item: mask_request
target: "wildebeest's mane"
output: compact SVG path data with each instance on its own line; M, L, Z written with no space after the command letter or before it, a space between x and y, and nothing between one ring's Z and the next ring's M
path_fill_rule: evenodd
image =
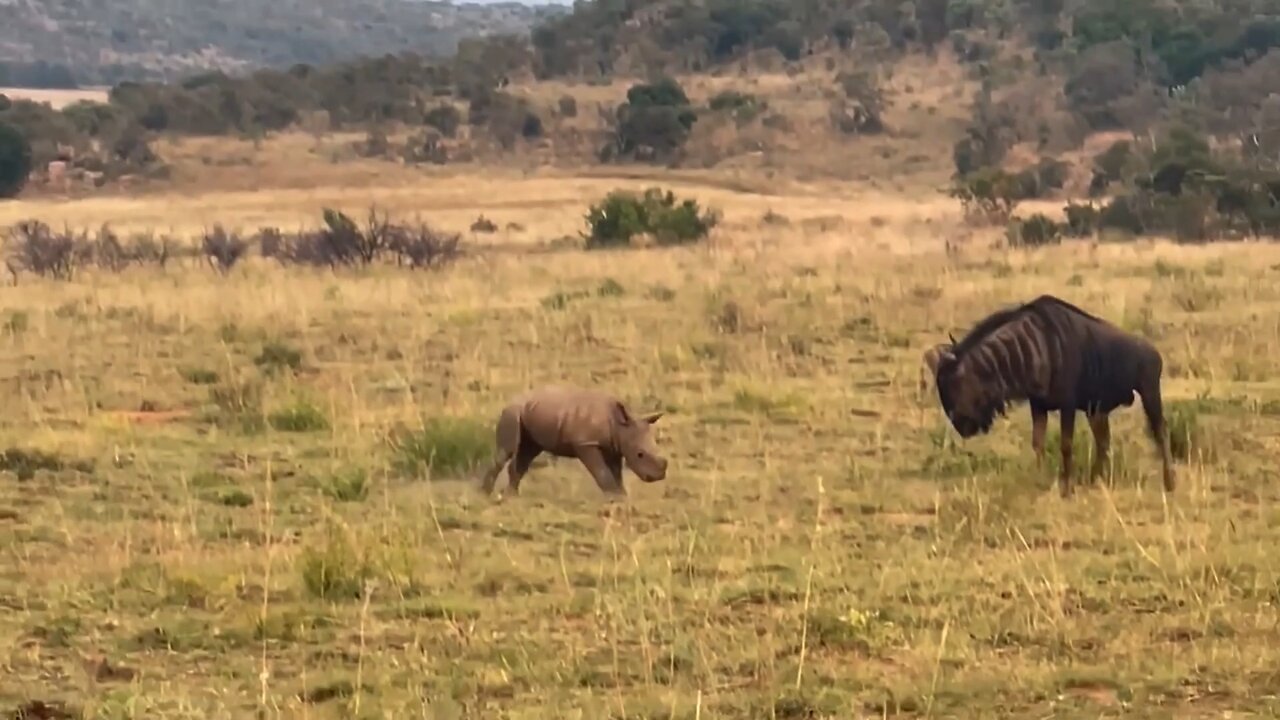
M979 344L987 337L1003 326L1020 316L1026 311L1028 305L1021 305L994 312L974 326L965 336L956 343L952 352L958 357Z
M1032 301L1016 306L994 312L974 326L955 346L952 351L958 357L979 344L998 329L1027 313L1036 313L1042 316L1048 305L1052 305L1095 321L1106 322L1071 303L1051 295L1041 295Z

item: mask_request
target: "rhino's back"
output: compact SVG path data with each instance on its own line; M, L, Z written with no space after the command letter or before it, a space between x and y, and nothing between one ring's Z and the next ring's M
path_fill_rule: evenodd
M522 396L521 422L526 432L547 451L558 454L573 454L573 446L585 444L607 445L611 440L610 412L614 397L601 391L560 385L541 387Z

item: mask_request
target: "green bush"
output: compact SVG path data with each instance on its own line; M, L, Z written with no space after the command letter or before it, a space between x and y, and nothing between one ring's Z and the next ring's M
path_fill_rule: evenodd
M33 167L32 148L26 137L17 129L6 123L0 122L0 198L8 198L16 196L25 185Z
M1007 239L1011 247L1023 247L1032 248L1061 243L1062 228L1059 224L1047 216L1037 213L1023 220L1014 220L1007 229Z
M269 375L281 371L296 371L300 369L302 364L302 352L294 347L282 341L268 341L263 346L259 355L254 358L253 363Z
M330 428L330 422L322 409L306 400L300 399L289 405L272 412L268 418L269 425L274 429L281 432L301 433L322 431Z
M623 190L610 193L601 203L592 206L586 218L589 230L586 242L587 249L600 249L626 245L633 236L651 234L660 245L674 245L695 242L706 237L719 220L716 211L701 212L696 201L689 199L677 203L673 193L652 187L640 196Z
M1065 208L1066 224L1064 229L1067 235L1078 238L1089 237L1096 233L1099 225L1099 211L1092 204L1084 205L1069 203Z
M438 130L444 137L454 138L462 123L462 116L460 111L452 105L445 104L436 107L426 113L424 120L425 124Z
M1098 229L1113 229L1140 236L1145 229L1145 224L1141 214L1139 201L1135 195L1117 195L1100 210L1098 218Z
M323 544L310 544L303 548L299 558L299 564L303 585L309 595L320 600L336 602L358 599L363 595L366 582L375 576L375 569L350 535L349 531L330 523L327 527Z
M768 102L752 94L739 92L735 90L726 90L717 94L710 99L708 105L713 112L722 112L728 114L741 123L750 122L768 108Z
M429 471L433 477L456 477L469 473L490 457L494 448L493 430L488 424L468 419L454 418L434 418L427 421L421 430L398 433L390 439L395 454L394 467L401 473L416 476Z
M620 155L633 158L660 159L673 155L684 145L697 118L697 114L679 83L669 78L661 78L652 83L634 85L628 90L627 99L617 110L617 130L613 148Z
M1025 190L1023 182L1017 177L995 167L985 167L959 178L950 189L950 196L960 201L967 218L997 223L1007 222L1014 208L1022 198Z

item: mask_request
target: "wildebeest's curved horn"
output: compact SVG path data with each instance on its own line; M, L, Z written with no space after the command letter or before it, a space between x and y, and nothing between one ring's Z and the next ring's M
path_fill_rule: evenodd
M958 343L951 332L948 332L948 337L950 341L953 346L958 344Z

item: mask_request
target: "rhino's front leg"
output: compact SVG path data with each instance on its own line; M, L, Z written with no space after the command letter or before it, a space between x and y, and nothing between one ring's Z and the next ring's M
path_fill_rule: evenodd
M621 457L614 454L607 454L597 446L589 446L585 445L577 447L577 456L590 473L598 486L607 496L617 498L624 497L626 493L622 485L621 472Z

